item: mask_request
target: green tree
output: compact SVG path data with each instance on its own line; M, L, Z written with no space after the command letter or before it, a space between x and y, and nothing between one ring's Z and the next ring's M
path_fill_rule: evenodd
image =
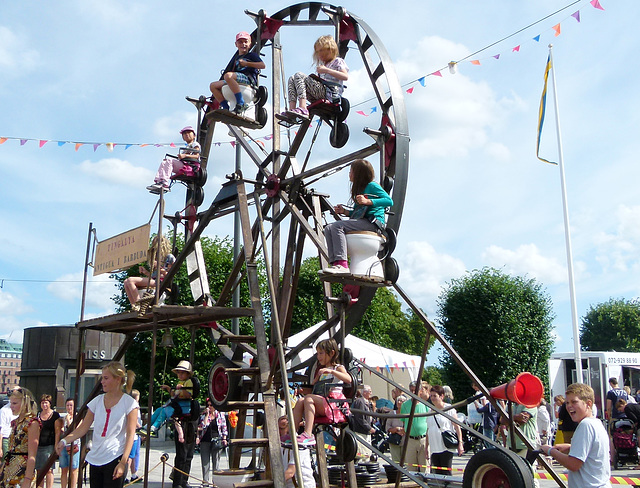
M359 324L355 326L351 333L355 336L385 347L409 354L422 355L426 334L426 330L423 324L412 311L403 312L401 304L393 293L388 288L379 288ZM301 267L300 277L295 302L296 312L292 320L291 334L294 334L317 323L322 320L326 319L326 315L321 283L318 277L319 261L316 257L305 259ZM338 295L341 291L340 285L333 285L334 295Z
M210 290L213 297L219 296L225 281L231 272L233 265L233 245L229 237L202 237L201 242ZM161 384L175 384L176 378L171 371L181 359L189 359L191 339L191 331L181 328L173 328L171 332L176 346L166 351L158 348L155 360L154 390L157 394L153 404L162 404L162 397L158 389ZM126 352L126 367L136 372L137 377L134 387L140 391L142 406L146 405L151 361L152 333L147 332L137 334L132 344ZM222 354L212 340L210 332L206 325L195 332L194 374L201 381L202 395L207 395L207 382L209 370L214 360ZM131 268L115 275L117 282L118 293L112 297L119 313L129 310L130 306L123 287L124 280L130 276L138 276L138 264ZM179 292L176 302L179 305L194 305L187 274L186 265L182 264L173 281L178 286ZM246 279L240 281L240 307L250 307L248 287ZM253 324L250 318L240 318L240 334L253 334ZM175 245L180 250L184 245L184 235L178 234ZM219 322L226 328L231 329L231 320ZM173 236L170 231L167 237L171 240ZM261 282L264 282L263 274L260 275Z
M525 371L531 372L547 383L548 371L548 360L552 351L551 324L554 318L551 299L535 280L509 276L495 269L485 268L468 273L461 278L451 281L438 299L438 317L444 337L486 386L496 386L511 380L519 373ZM471 381L449 354L443 356L444 377L458 398L472 394Z
M583 350L598 351L640 352L640 302L637 300L611 299L607 302L592 306L582 320L580 332L581 346Z

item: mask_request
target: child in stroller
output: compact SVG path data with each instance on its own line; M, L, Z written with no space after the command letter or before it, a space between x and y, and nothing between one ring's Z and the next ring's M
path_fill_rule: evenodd
M612 432L612 437L614 450L613 459L613 469L620 469L621 464L632 463L637 465L639 461L638 454L638 446L636 432L636 426L633 421L627 418L622 418L614 421Z

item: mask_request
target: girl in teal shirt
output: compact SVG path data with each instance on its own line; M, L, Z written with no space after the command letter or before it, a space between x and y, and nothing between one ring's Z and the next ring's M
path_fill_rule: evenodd
M328 251L331 266L321 271L324 273L337 274L349 274L347 255L346 233L357 231L371 231L376 232L385 227L385 209L393 205L393 201L389 195L379 184L374 181L375 173L371 163L363 159L352 161L349 176L351 183L351 200L355 207L350 211L340 204L333 208L337 214L348 216L349 219L340 220L327 225L324 230Z

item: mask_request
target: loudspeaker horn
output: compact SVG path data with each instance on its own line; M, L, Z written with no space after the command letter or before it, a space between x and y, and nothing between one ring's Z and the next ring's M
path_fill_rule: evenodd
M529 408L537 407L544 394L544 387L542 381L536 376L528 372L519 373L516 378L507 383L491 389L489 394L496 399L509 400Z

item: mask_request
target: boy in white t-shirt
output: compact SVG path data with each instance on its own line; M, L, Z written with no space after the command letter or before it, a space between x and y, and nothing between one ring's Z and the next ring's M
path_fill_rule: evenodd
M547 455L552 457L569 470L568 484L569 488L611 488L610 479L610 456L608 435L600 420L592 416L592 406L594 402L594 393L592 388L586 384L576 383L568 386L566 393L566 408L572 420L578 424L570 444L561 444L553 447L546 445L541 446L542 451Z

